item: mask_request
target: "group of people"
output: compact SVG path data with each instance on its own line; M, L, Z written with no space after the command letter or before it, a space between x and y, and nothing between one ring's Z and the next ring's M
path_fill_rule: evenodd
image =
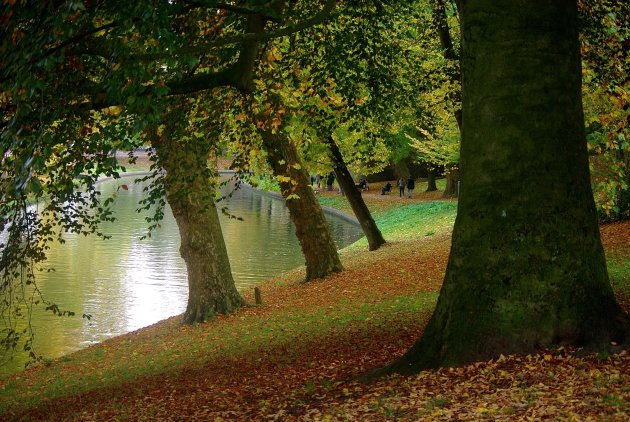
M400 197L405 197L405 187L407 190L408 198L412 198L413 192L415 188L415 181L411 176L406 180L401 177L398 181L398 185ZM393 185L388 181L381 189L381 195L387 194L391 192Z
M400 198L405 196L405 186L407 189L408 198L412 198L413 192L415 188L415 181L411 176L406 180L402 177L398 180L398 185Z
M410 176L410 177L406 179L402 177L397 182L400 197L404 197L406 188L408 198L412 198L413 192L415 188L415 179ZM335 180L335 174L332 170L327 176L322 176L318 174L311 176L311 185L317 184L318 189L320 187L321 179L326 178L326 190L331 191L333 190L333 184ZM366 178L363 177L356 185L357 188L361 190L369 190L369 185ZM390 193L393 187L391 183L387 182L381 189L381 196ZM341 194L342 193L341 188L339 188Z
M324 179L326 180L326 191L333 191L333 186L336 176L333 170L326 175L327 176L322 176L318 174L312 175L310 181L312 186L317 185L317 189L321 187L321 180ZM360 181L355 185L358 189L362 191L369 190L369 184L366 178L362 177ZM344 193L339 185L339 193L342 194Z
M335 175L334 171L332 171L325 176L318 174L311 175L310 180L312 186L316 185L318 189L321 188L321 183L322 179L325 179L326 183L326 190L331 191L333 190L333 186L335 179Z

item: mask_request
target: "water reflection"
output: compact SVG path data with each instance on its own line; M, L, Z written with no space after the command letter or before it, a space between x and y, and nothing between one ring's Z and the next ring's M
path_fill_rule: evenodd
M179 255L179 232L169 208L160 227L150 238L139 240L148 231L144 213L136 213L137 203L143 196L143 186L134 184L128 178L123 181L106 181L99 184L102 194L116 196L115 209L118 221L104 226L102 230L112 238L106 241L92 236L68 235L65 245L51 244L48 261L43 269L54 267L55 271L38 273L38 284L47 299L59 305L63 309L75 311L78 316L71 318L57 317L36 306L32 322L36 332L35 347L38 352L50 357L57 357L93 343L146 326L184 311L187 298L187 282L185 265ZM238 289L246 289L263 280L303 264L304 260L284 203L247 187L236 192L226 203L231 214L241 217L242 221L219 214L233 274ZM334 216L328 216L333 235L339 247L352 243L362 235L360 228ZM9 364L0 367L0 375L22 369L26 357L17 355ZM93 315L91 320L80 318L83 313ZM129 190L118 189L123 184L128 184Z

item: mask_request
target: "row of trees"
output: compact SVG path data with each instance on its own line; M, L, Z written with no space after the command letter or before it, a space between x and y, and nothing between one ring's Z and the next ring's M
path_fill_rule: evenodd
M447 23L447 8L442 0L428 3L367 0L323 1L317 6L308 1L258 0L225 3L216 1L115 1L5 2L3 12L0 76L2 202L0 208L6 235L2 251L2 307L18 309L24 300L22 284L35 283L34 266L45 258L46 242L62 239L65 232L98 233L98 223L112 219L110 198L101 198L94 184L101 175L117 177L121 169L111 153L151 144L154 172L148 199L142 204L152 225L158 223L167 199L181 232L181 254L188 268L189 302L183 319L189 323L202 321L217 313L228 313L245 303L234 287L215 204L216 170L207 159L229 148L238 172L269 170L280 185L306 260L306 279L323 277L343 269L322 213L309 185L305 166L327 165L334 168L373 250L385 242L355 187L349 170L378 171L388 160L392 146L407 138L423 138L417 149L428 158L437 140L463 134L461 156L462 190L451 255L442 294L426 335L392 370L402 371L467 361L500 353L523 352L555 341L603 346L626 335L629 321L615 302L607 278L590 188L581 109L577 5L572 1L552 2L530 0L521 8L508 2L460 2L459 13L462 32L463 113L460 109L459 66ZM16 346L20 334L9 329L5 343ZM456 175L455 163L442 161L450 175ZM36 209L28 205L45 198Z

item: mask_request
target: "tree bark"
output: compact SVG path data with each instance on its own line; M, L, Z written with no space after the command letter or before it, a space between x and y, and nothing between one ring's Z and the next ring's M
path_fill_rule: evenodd
M403 357L391 365L387 370L407 373L433 367L458 365L512 353L528 353L553 344L570 344L599 350L608 349L611 341L626 342L630 332L629 319L616 302L609 282L590 182L581 99L581 78L576 1L529 0L520 2L489 0L461 1L463 52L463 136L461 154L462 189L445 279L435 311L423 335Z
M450 198L458 196L458 192L459 190L458 185L460 181L459 169L454 166L447 166L445 170L446 182L446 186L443 195L444 198Z
M432 168L428 170L427 187L426 192L428 192L437 191L436 178L436 173L435 169Z
M368 247L370 251L376 250L382 245L386 243L368 208L354 182L353 178L348 170L342 155L336 143L330 135L326 140L330 150L335 172L338 182L342 189L354 213L357 218L368 241Z
M186 264L188 275L189 290L187 307L183 319L184 323L191 324L204 321L219 313L226 314L246 304L244 300L236 290L214 200L215 187L210 180L211 175L207 165L208 150L201 143L188 143L184 145L177 141L165 136L155 143L160 163L166 171L165 186L168 201L178 226L181 240L180 253Z
M268 121L259 116L258 124L259 132L263 140L263 144L268 156L268 161L278 182L290 213L290 217L296 228L296 234L305 258L306 272L305 282L312 279L321 278L343 270L338 254L336 245L330 233L329 227L319 203L315 197L297 150L285 132L280 129L275 130L270 127Z

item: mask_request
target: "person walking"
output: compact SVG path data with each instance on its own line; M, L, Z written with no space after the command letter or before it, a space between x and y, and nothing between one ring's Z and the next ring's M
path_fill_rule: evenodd
M415 187L415 180L410 176L407 180L407 184L408 198L412 198L412 194Z
M400 197L404 197L405 183L405 181L403 177L402 177L398 180L398 184Z

